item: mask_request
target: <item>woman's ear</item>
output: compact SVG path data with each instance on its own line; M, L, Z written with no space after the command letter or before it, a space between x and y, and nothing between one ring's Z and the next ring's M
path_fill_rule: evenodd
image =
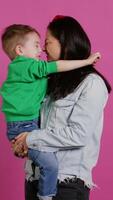
M17 45L15 49L16 54L21 56L22 54L23 56L23 49L22 45Z

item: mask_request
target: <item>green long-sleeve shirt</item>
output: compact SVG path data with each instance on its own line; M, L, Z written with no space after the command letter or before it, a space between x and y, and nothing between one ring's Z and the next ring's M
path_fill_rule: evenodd
M56 73L57 71L57 67L56 62L47 62L21 56L18 56L9 64L7 80L4 82L0 91L1 94L3 99L2 110L4 113L6 117L6 121L18 121L31 120L37 118L39 115L41 104L46 94L47 84L47 75L51 73Z

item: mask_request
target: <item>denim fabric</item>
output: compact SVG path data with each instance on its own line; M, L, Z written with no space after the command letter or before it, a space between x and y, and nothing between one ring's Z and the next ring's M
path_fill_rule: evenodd
M58 164L55 153L51 152L42 152L37 150L31 149L29 149L28 154L29 158L33 161L36 166L39 166L40 170L39 185L39 190L37 187L37 192L38 190L37 197L39 192L40 197L41 196L54 196L56 193L57 178L58 174Z
M56 189L58 170L58 165L55 153L43 152L29 148L28 151L28 157L32 160L34 164L40 168L39 188L39 195L42 196L54 196L56 193ZM32 120L28 121L25 121L11 122L7 124L7 129L8 129L7 133L9 140L11 140L15 138L18 135L23 132L30 132L33 130L39 129L38 128L38 121L36 120ZM38 187L37 190L38 192Z
M38 129L38 120L36 119L33 120L25 121L8 122L7 125L7 135L9 140L12 140L13 139L18 135L23 132L30 132L34 130Z
M108 93L105 84L102 79L98 75L94 74L90 74L85 78L73 92L69 94L64 98L59 99L56 101L54 101L48 96L44 103L42 104L41 115L41 128L37 135L37 130L30 133L27 138L27 144L31 149L35 144L35 148L41 151L52 151L57 150L56 155L58 160L59 166L59 170L58 177L61 181L70 176L76 175L77 177L82 179L85 183L90 188L95 185L92 179L92 170L96 165L98 160L100 149L101 139L103 124L104 114L104 110L108 97ZM31 171L30 164L29 166L30 161L27 161L25 169L26 174L26 178L29 179ZM38 176L35 172L35 180Z

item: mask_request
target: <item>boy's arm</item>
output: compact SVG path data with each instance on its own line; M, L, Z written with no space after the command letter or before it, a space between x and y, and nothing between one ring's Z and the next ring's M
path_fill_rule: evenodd
M90 65L94 63L96 63L97 60L101 57L100 54L101 53L94 53L96 54L92 54L88 59L80 60L62 60L49 62L43 61L41 60L37 61L33 59L28 68L29 75L30 77L34 76L40 78L45 77L49 74L59 72L63 72L72 70L85 66Z
M32 59L30 64L28 68L28 73L31 78L36 78L34 79L46 77L49 75L47 74L55 73L59 70L57 70L57 65L55 61L49 62L44 61L42 60L38 60Z
M101 58L101 56L99 52L96 53L91 55L86 59L82 60L72 60L66 61L68 60L62 60L56 61L57 67L57 71L60 72L73 70L78 68L93 64L94 64L98 61L97 60Z

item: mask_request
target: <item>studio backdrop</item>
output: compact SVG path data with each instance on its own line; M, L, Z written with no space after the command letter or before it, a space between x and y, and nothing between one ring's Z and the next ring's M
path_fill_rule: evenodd
M18 23L26 24L30 25L34 27L40 32L43 46L46 29L47 25L55 15L68 15L73 17L77 19L83 27L88 35L91 41L92 47L92 52L98 51L102 53L102 58L95 67L106 77L113 87L113 0L15 0L0 0L0 35L5 27L11 24ZM112 155L113 149L113 95L111 92L107 106L105 110L105 116L103 132L101 143L101 150L97 166L93 171L94 181L98 187L92 190L90 200L113 200L113 157ZM24 200L24 165L25 159L19 159L13 156L10 145L7 139L6 134L6 130L5 119L3 115L0 110L0 200ZM7 72L7 66L9 62L8 57L4 53L0 45L0 86L6 78ZM43 54L41 58L46 58ZM1 105L1 98L0 100L0 107Z

